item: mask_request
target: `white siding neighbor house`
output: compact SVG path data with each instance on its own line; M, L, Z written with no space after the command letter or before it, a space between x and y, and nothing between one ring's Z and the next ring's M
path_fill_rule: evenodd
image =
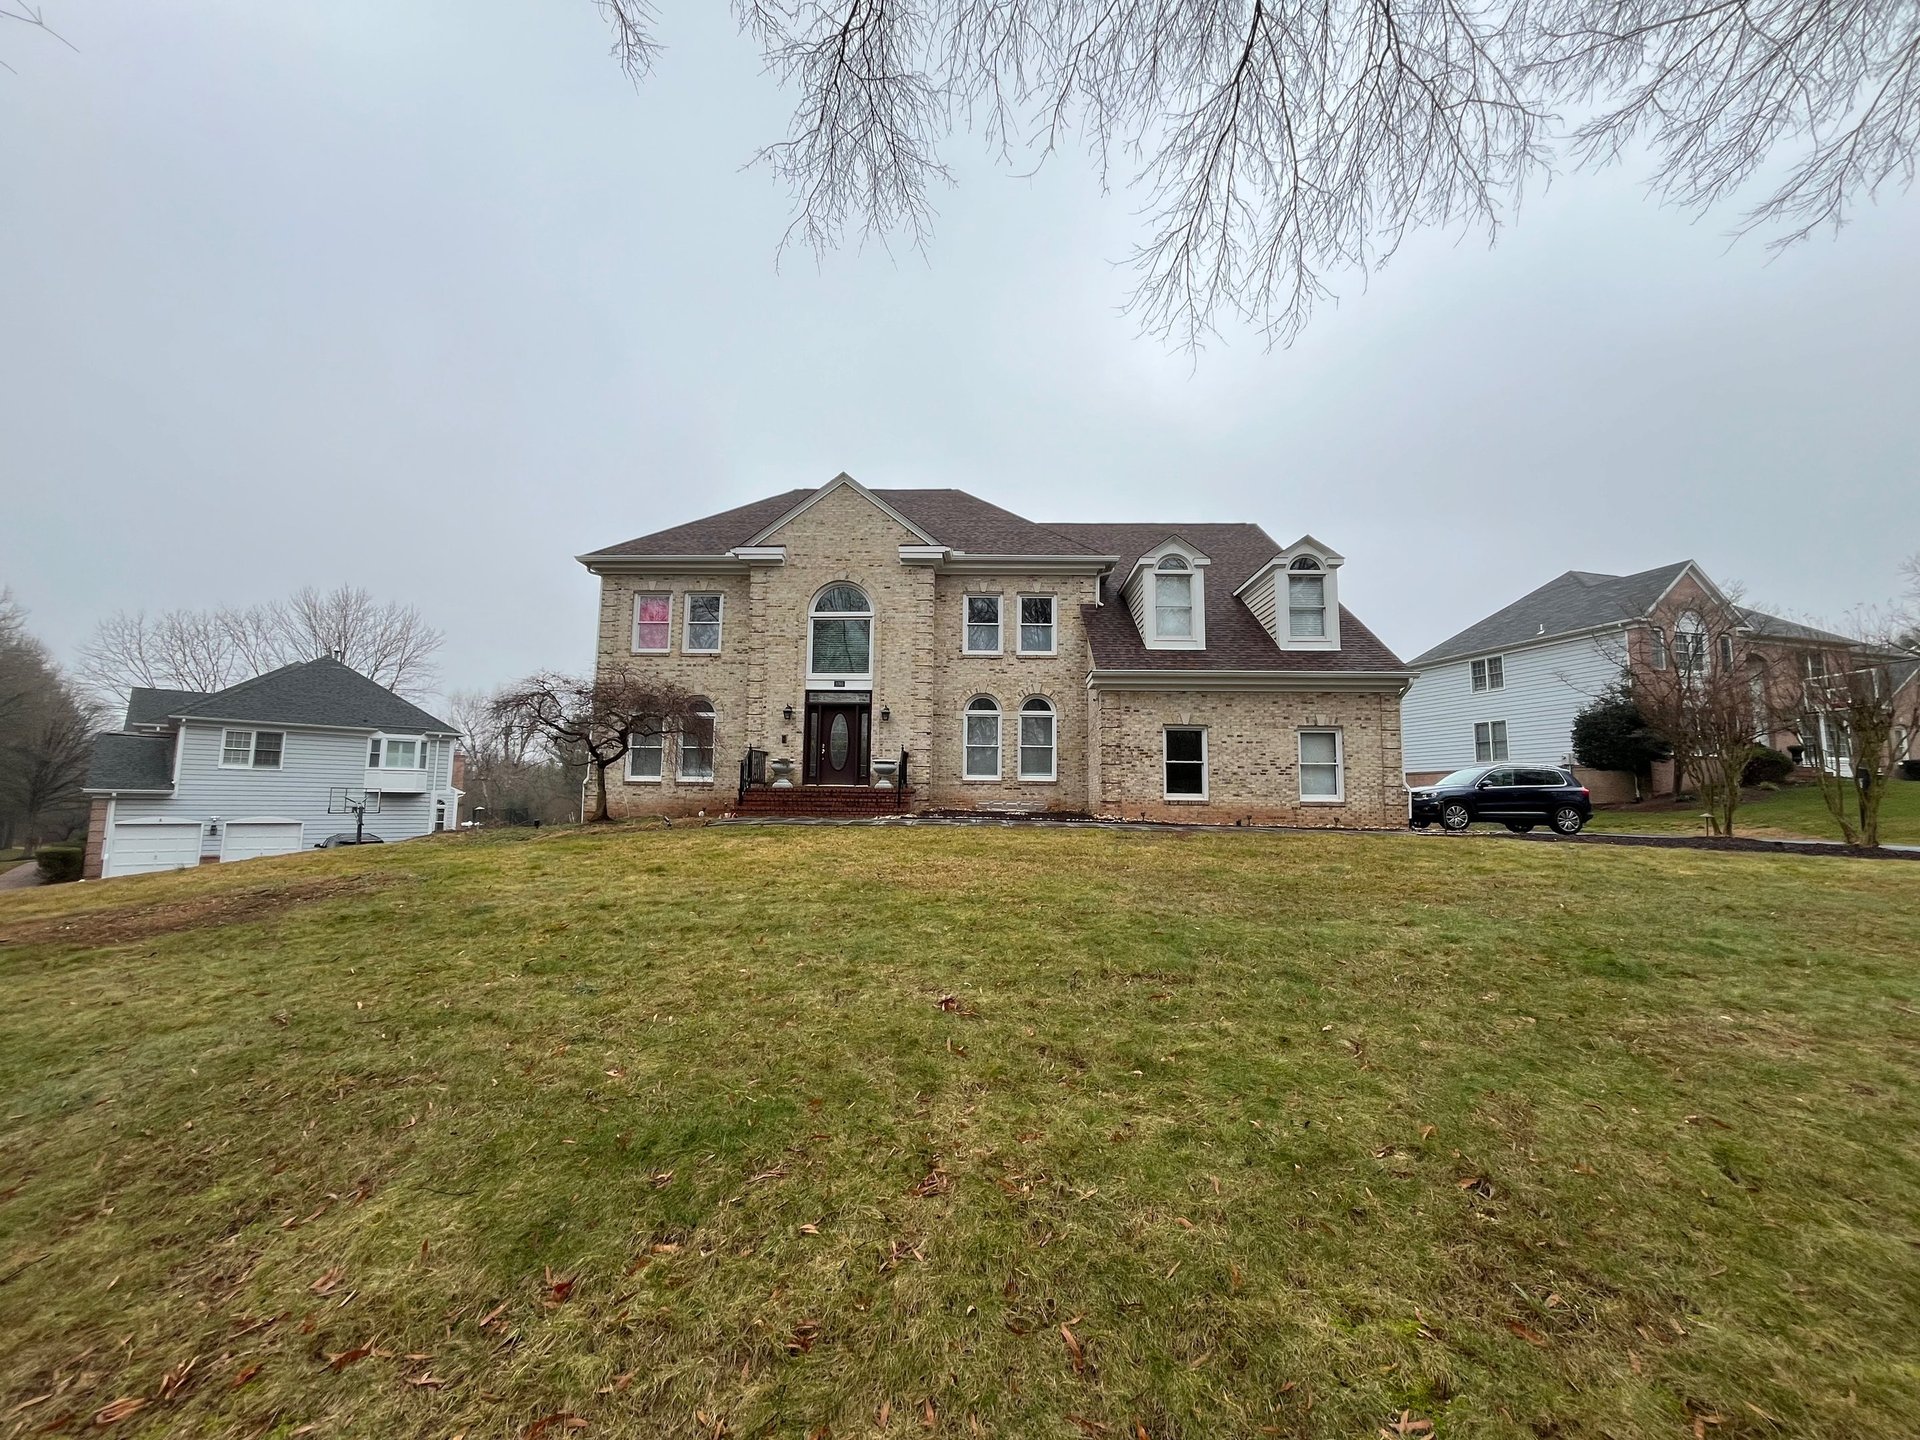
M93 801L84 874L91 879L296 852L357 826L340 802L378 791L378 808L368 805L364 833L391 842L424 835L454 824L460 792L453 786L454 728L337 660L325 657L276 670L215 693L134 688L123 729L97 736L86 788Z

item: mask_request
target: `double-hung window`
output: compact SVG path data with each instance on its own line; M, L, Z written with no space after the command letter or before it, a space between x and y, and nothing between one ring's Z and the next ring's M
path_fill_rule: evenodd
M284 739L283 732L229 729L223 732L220 764L222 768L254 768L277 769L281 767Z
M718 593L689 593L684 598L684 621L683 652L690 654L717 654L721 651L724 596Z
M1053 781L1056 777L1055 712L1050 702L1043 697L1031 697L1023 703L1020 714L1018 767L1020 780Z
M1208 796L1208 736L1205 727L1174 726L1164 729L1164 797L1170 800L1205 800Z
M709 782L714 778L715 714L711 702L702 697L696 699L690 713L684 721L678 743L678 780Z
M633 653L668 653L670 649L671 613L671 592L640 592L635 594L632 642Z
M1190 639L1194 636L1193 597L1193 576L1188 561L1177 555L1167 555L1159 560L1153 577L1154 619L1156 639Z
M1668 668L1668 650L1665 629L1660 626L1650 626L1649 631L1649 641L1652 668L1656 670L1664 670Z
M1019 653L1027 655L1051 655L1056 653L1056 612L1057 598L1052 595L1028 595L1019 597L1020 617L1018 640Z
M1494 656L1483 659L1477 659L1471 662L1471 690L1476 693L1488 690L1504 689L1504 670L1503 657Z
M376 737L370 741L368 767L373 769L414 770L423 768L423 742L418 739L406 737Z
M1476 722L1474 726L1475 754L1477 763L1485 763L1508 760L1508 746L1507 723L1503 721L1485 722Z
M998 595L971 595L964 596L965 612L964 654L997 655L1001 650L1001 611L1002 597Z
M1337 729L1304 729L1299 732L1299 790L1301 801L1309 803L1334 803L1344 800L1344 774L1341 732Z
M825 678L870 678L871 672L873 610L866 592L849 583L841 582L828 585L814 601L809 623L809 676Z
M627 780L650 783L661 781L663 772L664 742L664 723L659 716L642 716L636 718L631 736L627 759Z
M1301 556L1290 562L1288 578L1288 634L1291 639L1321 639L1327 636L1325 576L1318 561L1309 556Z
M1001 715L997 700L989 696L979 696L969 701L963 717L964 737L963 778L969 780L999 780L1001 772Z

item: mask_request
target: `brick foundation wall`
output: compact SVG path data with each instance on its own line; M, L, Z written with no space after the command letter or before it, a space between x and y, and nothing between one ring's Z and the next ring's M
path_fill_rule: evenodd
M1394 692L1103 692L1098 703L1100 797L1094 810L1127 818L1196 823L1254 823L1337 827L1400 828L1406 824L1407 804L1401 769L1399 695ZM1302 728L1335 728L1343 733L1346 797L1339 803L1304 802L1299 796L1297 731ZM1203 802L1164 799L1163 727L1192 724L1208 728L1209 797Z

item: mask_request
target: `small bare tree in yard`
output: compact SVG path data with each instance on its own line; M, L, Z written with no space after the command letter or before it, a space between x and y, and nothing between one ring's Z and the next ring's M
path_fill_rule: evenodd
M1756 657L1749 643L1749 627L1742 609L1730 599L1704 596L1676 616L1671 626L1653 627L1643 634L1647 650L1630 669L1632 696L1649 732L1672 752L1676 795L1691 776L1706 807L1712 833L1731 837L1741 796L1741 777L1760 739L1770 727L1769 690L1763 679L1756 685Z
M1880 845L1879 810L1890 774L1882 767L1896 729L1920 727L1920 704L1901 702L1891 657L1861 647L1834 669L1824 667L1806 677L1801 731L1808 764L1812 765L1825 803L1848 845L1874 847Z
M490 707L496 720L540 737L558 761L573 753L584 756L594 775L597 801L592 820L610 821L606 772L639 741L683 734L701 719L698 697L669 682L616 667L588 679L544 671L506 688L494 697Z

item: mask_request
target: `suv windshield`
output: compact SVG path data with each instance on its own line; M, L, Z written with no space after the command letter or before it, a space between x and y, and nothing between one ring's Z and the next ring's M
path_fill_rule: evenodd
M1455 771L1445 776L1428 788L1442 788L1475 784L1485 772L1484 766Z

